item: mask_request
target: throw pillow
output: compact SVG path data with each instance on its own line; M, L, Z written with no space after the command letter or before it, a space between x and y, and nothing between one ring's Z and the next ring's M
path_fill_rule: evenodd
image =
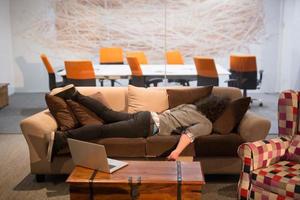
M293 161L300 162L300 135L294 135L292 138L290 145L287 150L287 159L291 161Z
M150 88L137 87L130 85L128 87L128 113L132 113L140 111L145 111L162 112L169 108L168 101L168 96L165 89L154 88L156 89Z
M251 99L250 97L245 97L247 98L242 98L232 101L226 108L222 114L213 124L213 131L217 133L223 134L227 134L231 133L231 132L241 120L246 112L248 110Z
M67 103L70 107L74 114L76 118L82 126L96 124L103 124L103 120L100 118L93 112L84 106L80 104L77 102L71 100L67 100Z
M50 112L55 119L58 125L58 129L64 131L76 128L78 127L78 122L71 110L65 101L61 98L60 97L47 94L45 96L46 103L48 107Z
M105 98L103 94L101 92L97 92L89 96L90 97L100 102L110 109L111 109L111 108L108 102Z
M213 87L214 86L207 86L205 87L194 88L174 89L167 89L168 99L169 103L169 107L170 109L182 104L189 104L194 103L199 100L204 98L210 95L212 91Z

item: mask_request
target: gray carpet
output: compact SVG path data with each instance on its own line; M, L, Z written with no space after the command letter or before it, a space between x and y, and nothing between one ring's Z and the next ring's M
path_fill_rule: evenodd
M0 133L21 133L21 131L19 125L21 120L31 115L41 111L45 109L46 107L45 101L44 98L44 93L15 93L9 97L9 105L1 109L0 110Z
M25 140L23 136L19 134L0 134L0 158L1 162L0 169L0 200L43 200L47 199L60 200L68 200L69 198L68 185L64 182L67 177L65 176L49 176L45 183L38 183L34 181L34 176L30 174L28 148ZM212 200L231 200L236 199L236 192L238 177L236 176L211 176L206 178L206 184L203 189L203 199Z

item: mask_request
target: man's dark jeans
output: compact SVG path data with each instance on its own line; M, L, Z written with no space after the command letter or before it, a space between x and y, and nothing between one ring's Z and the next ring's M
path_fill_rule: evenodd
M76 129L67 131L66 134L67 137L80 140L90 140L100 138L105 138L118 137L129 138L146 137L152 134L153 128L153 121L151 115L151 113L147 111L139 112L131 114L123 112L117 112L112 110L108 108L100 102L90 97L82 95L77 92L72 99L76 101L89 109L97 114L100 118L104 120L105 124L101 125L102 124L88 125L84 126Z

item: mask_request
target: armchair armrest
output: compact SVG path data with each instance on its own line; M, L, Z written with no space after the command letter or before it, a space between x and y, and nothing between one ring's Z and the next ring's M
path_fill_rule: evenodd
M45 110L22 120L20 124L21 129L24 136L28 144L30 156L30 162L33 163L41 160L46 159L48 142L45 136L53 131L57 130L57 123L48 110Z
M291 141L287 138L282 137L280 138L276 138L268 140L262 140L250 143L245 143L241 145L238 150L238 154L242 161L242 170L239 181L238 186L238 199L242 200L243 199L249 199L250 194L251 182L251 175L254 170L264 167L266 167L280 160L285 153Z
M250 111L247 111L240 123L238 129L238 131L240 135L245 141L250 142L265 139L269 131L271 124L269 120Z
M284 156L287 149L290 143L290 139L287 137L279 137L281 138L276 138L268 140L262 140L254 142L245 143L241 145L240 146L238 150L238 154L241 159L242 159L244 172L249 172L260 168L270 166L268 165L273 164L278 161Z

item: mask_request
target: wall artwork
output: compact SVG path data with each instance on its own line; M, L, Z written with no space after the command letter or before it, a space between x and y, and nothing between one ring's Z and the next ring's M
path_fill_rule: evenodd
M71 54L92 57L96 57L100 47L115 46L123 47L124 51L144 51L152 64L164 62L164 50L179 49L185 57L189 59L196 55L213 56L223 56L235 50L246 50L250 44L259 43L264 33L264 12L263 1L259 0L176 0L65 0L50 0L46 2L47 8L42 12L37 12L30 22L30 26L22 33L22 37L33 41L59 55Z

